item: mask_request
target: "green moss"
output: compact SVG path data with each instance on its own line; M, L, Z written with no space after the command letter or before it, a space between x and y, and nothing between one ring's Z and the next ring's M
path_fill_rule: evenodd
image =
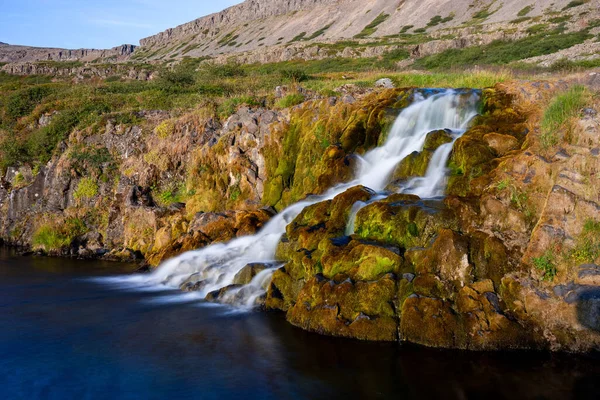
M94 197L98 194L98 185L94 179L89 177L85 177L80 180L76 189L73 194L74 199L90 199Z

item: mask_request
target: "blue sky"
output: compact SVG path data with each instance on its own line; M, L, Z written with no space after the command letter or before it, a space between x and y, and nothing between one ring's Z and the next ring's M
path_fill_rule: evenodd
M241 2L241 0L220 0L216 1L204 0L0 0L0 42L33 46L68 48L108 48L124 44L138 44L140 39L208 14L219 11L230 6Z

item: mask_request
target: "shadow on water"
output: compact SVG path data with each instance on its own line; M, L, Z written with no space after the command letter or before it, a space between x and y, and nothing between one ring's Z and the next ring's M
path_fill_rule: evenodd
M370 343L326 337L300 330L287 323L282 314L258 313L242 314L191 299L179 303L171 301L177 291L131 292L100 285L90 278L131 272L130 266L57 259L23 258L0 252L0 396L9 399L58 399L73 398L156 399L189 397L205 399L276 399L299 398L305 399L440 398L458 399L473 398L548 399L595 398L600 389L600 359L596 356L579 356L524 352L478 353L434 350L391 343Z

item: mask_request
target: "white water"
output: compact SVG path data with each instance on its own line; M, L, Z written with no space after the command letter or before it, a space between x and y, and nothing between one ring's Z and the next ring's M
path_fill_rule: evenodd
M183 254L165 262L151 275L133 278L137 284L151 285L162 284L177 288L194 274L206 284L197 294L202 297L211 292L231 285L236 274L249 263L273 263L277 245L287 226L305 207L334 197L352 187L362 185L379 192L385 188L397 164L414 151L422 151L427 134L432 131L442 129L452 129L456 139L462 135L471 119L476 115L476 106L480 96L474 93L467 98L463 94L453 91L443 91L425 98L416 91L413 104L402 111L396 120L384 144L367 153L362 157L357 176L353 181L335 186L322 195L314 196L290 206L271 219L260 232L254 235L238 238L226 244L217 244ZM425 177L412 179L402 188L401 192L416 194L423 198L442 197L445 186L446 166L453 142L440 147L434 154ZM222 301L244 307L253 307L258 298L264 294L266 286L270 280L275 267L260 272L249 285L229 291ZM353 206L348 231L352 234L355 215L366 203ZM377 199L385 197L380 194Z

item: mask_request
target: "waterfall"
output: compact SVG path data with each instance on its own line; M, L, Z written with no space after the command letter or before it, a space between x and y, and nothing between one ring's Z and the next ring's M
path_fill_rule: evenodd
M135 278L147 284L161 284L178 287L192 276L203 284L198 294L203 297L211 292L232 285L236 274L249 263L267 263L272 266L262 271L247 285L229 290L222 300L236 305L250 307L254 306L256 299L263 295L272 273L278 266L274 265L275 251L287 225L307 206L330 199L352 187L362 185L370 188L379 193L372 201L386 197L386 193L382 193L399 162L415 151L422 151L427 134L435 130L450 129L455 140L463 134L472 118L476 115L479 95L476 91L433 90L415 91L413 103L399 114L388 135L384 144L368 152L362 157L355 179L331 188L323 195L311 197L290 206L274 217L256 234L235 239L226 244L216 244L194 251L188 252L165 262L150 275ZM445 186L446 166L454 142L441 146L434 154L425 177L411 179L400 191L404 193L417 194L423 198L442 197ZM347 233L353 233L353 219L358 211L368 203L360 203L353 207Z

